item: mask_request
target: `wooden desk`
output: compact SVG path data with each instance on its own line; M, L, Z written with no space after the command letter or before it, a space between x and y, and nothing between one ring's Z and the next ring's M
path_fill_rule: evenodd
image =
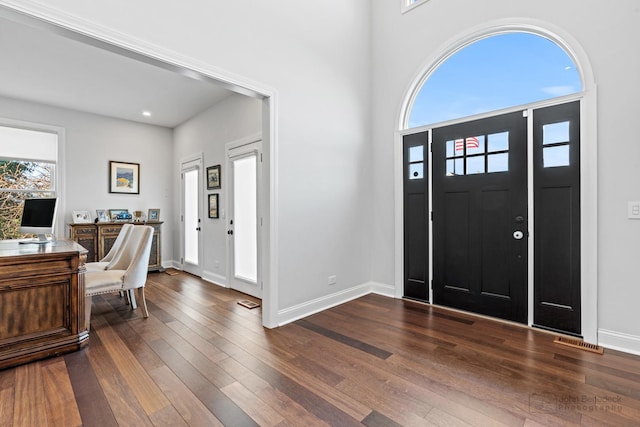
M123 222L110 222L108 223L68 224L70 231L70 239L75 241L88 250L87 262L93 262L101 260L108 253L116 239L122 227ZM161 257L161 226L163 222L159 221L155 222L150 221L148 222L133 222L134 225L147 225L153 227L154 230L149 261L149 271L155 271L162 270Z
M31 244L20 244L16 241L0 241L0 369L80 349L87 345L89 337L85 322L85 291L84 276L87 250L73 241L60 240L43 245Z

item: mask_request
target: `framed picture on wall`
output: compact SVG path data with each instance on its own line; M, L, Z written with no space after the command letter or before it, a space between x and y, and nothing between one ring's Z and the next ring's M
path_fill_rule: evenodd
M215 193L217 194L209 194L208 197L208 205L209 207L208 212L208 217L211 218L219 218L218 199L219 194Z
M135 194L139 194L140 184L140 165L136 163L109 161L109 193Z
M221 165L216 165L207 168L207 189L221 189Z

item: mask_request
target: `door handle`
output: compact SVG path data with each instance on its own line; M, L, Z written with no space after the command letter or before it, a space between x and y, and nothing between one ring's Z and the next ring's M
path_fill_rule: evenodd
M196 230L196 231L200 231L201 229L201 227L197 227Z
M521 240L524 236L524 233L521 231L518 230L513 232L513 238L517 240Z
M228 230L227 234L229 235L233 235L233 230Z

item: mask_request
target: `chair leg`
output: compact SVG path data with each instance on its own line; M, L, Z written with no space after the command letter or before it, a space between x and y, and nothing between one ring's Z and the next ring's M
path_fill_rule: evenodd
M145 287L139 287L141 288L137 288L138 296L143 313L143 318L148 318L149 316L145 297L144 288Z
M134 310L138 307L136 301L135 292L134 294L134 289L127 289L129 290L125 291L128 296L128 299L130 303L132 311L133 310Z

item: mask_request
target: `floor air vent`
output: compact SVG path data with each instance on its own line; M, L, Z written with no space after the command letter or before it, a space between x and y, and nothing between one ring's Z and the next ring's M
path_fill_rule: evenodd
M564 337L559 337L559 336L555 338L554 343L560 344L571 347L599 354L603 354L603 347L597 345L586 343L580 340Z
M256 308L260 306L260 304L254 302L249 300L241 300L237 302L237 303L242 306L251 309Z

